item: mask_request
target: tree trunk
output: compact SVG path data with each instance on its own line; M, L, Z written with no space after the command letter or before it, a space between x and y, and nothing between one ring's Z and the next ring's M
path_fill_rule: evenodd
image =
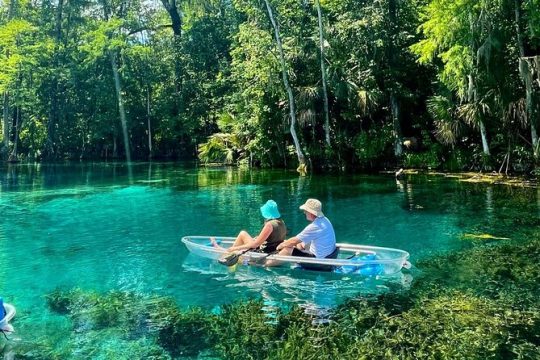
M534 56L534 61L536 69L536 80L538 84L538 87L540 87L540 55L536 55L538 56Z
M484 123L482 119L478 119L478 124L480 131L483 150L484 155L490 156L490 152L489 145L487 138L487 131ZM473 76L470 73L468 76L468 101L476 103L477 101L477 93L474 82Z
M3 114L2 118L3 134L3 144L1 150L1 155L3 159L8 159L9 149L10 127L11 127L9 117L9 92L6 90L3 94ZM8 21L14 18L17 10L18 4L18 0L11 0L9 3L7 18ZM9 50L6 54L6 58L10 57Z
M114 51L110 51L109 53L113 74L118 105L123 134L125 153L127 162L130 163L131 159L129 143L129 139L125 112L123 99L122 94L122 90L120 78L116 58L116 54Z
M396 158L400 158L403 154L400 112L400 104L396 92L394 83L397 80L394 78L389 86L389 97L393 129L394 145L394 154ZM396 62L396 52L394 43L397 32L396 26L397 22L397 0L389 0L388 5L389 27L390 39L387 50L388 52L388 65L389 71L391 74L397 65Z
M478 96L474 76L474 70L471 71L468 76L468 84L467 99L468 103L477 104L478 100ZM483 119L479 118L474 120L478 122L479 129L480 129L483 152L486 157L490 156L489 144L487 138L487 132ZM470 52L472 57L478 59L476 55L477 50L475 44L475 23L474 18L472 13L469 13L468 15L471 37L469 47ZM478 63L472 66L478 66Z
M538 149L539 140L536 128L536 124L533 105L533 74L525 55L525 48L521 23L522 19L521 10L521 0L514 0L515 12L515 22L518 46L520 55L519 62L519 73L525 86L526 98L526 116L530 126L532 147L535 160L538 160L539 156Z
M327 89L327 84L325 64L324 42L322 18L322 12L319 0L315 0L318 16L319 33L320 51L320 57L321 77L323 90L323 94L325 122L324 123L325 139L327 147L330 148L331 144L330 137L330 130L329 109Z
M47 136L43 153L45 158L53 158L56 156L55 141L55 131L58 121L58 115L59 107L58 105L59 99L58 95L59 91L59 50L62 39L62 26L63 4L63 0L58 0L57 10L56 11L54 52L52 66L53 72L53 76L49 94L51 100L47 125Z
M118 157L118 152L117 139L117 135L115 129L113 132L113 148L112 157L113 159L117 159Z
M307 166L295 129L296 120L295 113L295 104L292 89L288 80L287 69L282 45L277 24L273 15L269 0L264 0L266 5L267 11L274 30L277 45L279 53L282 73L282 79L288 95L290 115L291 120L290 129L297 155L299 163L297 170L301 175L305 175L307 171Z
M483 151L486 156L490 156L489 143L488 145L487 135L487 131L484 123L481 119L479 122L480 131L481 135L483 150Z
M171 19L173 32L175 36L181 37L181 34L182 20L178 11L176 0L161 0L162 3L167 12L168 12Z
M152 143L152 139L151 118L151 94L149 86L147 86L147 116L147 121L148 141L148 147L149 151L148 156L149 159L152 159L153 155Z
M400 112L399 103L396 96L393 90L390 94L390 102L392 118L393 125L394 143L394 154L397 158L401 157L403 153L402 140L401 128L400 119Z
M174 37L173 41L175 50L175 62L174 67L175 71L174 78L175 91L174 102L175 106L173 115L179 115L182 111L182 104L181 97L183 82L183 74L181 60L181 48L182 26L182 18L178 10L176 0L160 0L171 18L171 26L173 30Z
M10 134L9 115L9 95L7 91L5 91L3 97L3 115L2 119L3 133L3 144L1 152L5 160L9 151L9 138Z
M18 162L17 155L18 157L18 140L20 125L20 116L21 118L20 111L20 106L17 106L15 110L15 120L14 139L13 143L14 143L12 152L9 157L8 160L10 162Z

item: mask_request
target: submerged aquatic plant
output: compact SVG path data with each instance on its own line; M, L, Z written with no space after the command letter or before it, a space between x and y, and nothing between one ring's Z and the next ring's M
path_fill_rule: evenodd
M241 303L237 303L223 306L220 315L216 316L212 324L215 338L214 345L214 350L219 357L225 359L266 359L277 341L279 343L279 335L276 330L276 325L269 321L268 317L264 309L264 305L262 301L252 301Z
M157 343L173 356L195 356L201 352L208 350L212 342L211 321L214 316L200 308L196 308L180 311L172 299L166 298L154 298L148 307L149 313L149 321L151 332L157 334Z
M70 319L71 328L66 328L65 339L54 344L39 340L23 342L13 350L19 359L64 359L68 358L121 359L164 359L205 357L223 359L521 359L537 359L540 352L540 269L540 232L528 233L527 238L484 243L460 252L437 256L417 263L422 272L409 289L374 296L353 298L334 310L328 323L319 324L299 306L277 311L270 317L262 300L245 301L223 306L217 314L201 308L180 309L172 299L118 291L102 294L75 289L66 291L56 290L46 297L51 310Z

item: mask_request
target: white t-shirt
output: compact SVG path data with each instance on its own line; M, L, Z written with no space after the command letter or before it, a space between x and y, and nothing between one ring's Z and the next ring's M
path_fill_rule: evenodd
M296 237L302 241L306 247L310 244L310 252L314 254L318 258L323 258L331 254L335 249L336 240L333 227L329 220L325 217L318 217L301 232Z

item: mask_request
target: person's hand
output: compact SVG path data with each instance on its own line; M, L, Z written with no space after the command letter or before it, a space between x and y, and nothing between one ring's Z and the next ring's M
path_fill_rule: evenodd
M303 243L299 243L296 245L296 249L297 248L300 250L305 250L305 244Z
M292 245L287 241L283 241L283 242L279 244L276 248L276 250L280 250L284 248L294 247L294 245Z

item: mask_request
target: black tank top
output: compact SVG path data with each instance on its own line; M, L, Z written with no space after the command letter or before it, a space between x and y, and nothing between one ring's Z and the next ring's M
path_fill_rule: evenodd
M261 244L260 248L263 252L268 253L275 251L278 245L285 240L286 234L286 225L282 219L274 219L269 221L273 228L272 232L263 244Z

